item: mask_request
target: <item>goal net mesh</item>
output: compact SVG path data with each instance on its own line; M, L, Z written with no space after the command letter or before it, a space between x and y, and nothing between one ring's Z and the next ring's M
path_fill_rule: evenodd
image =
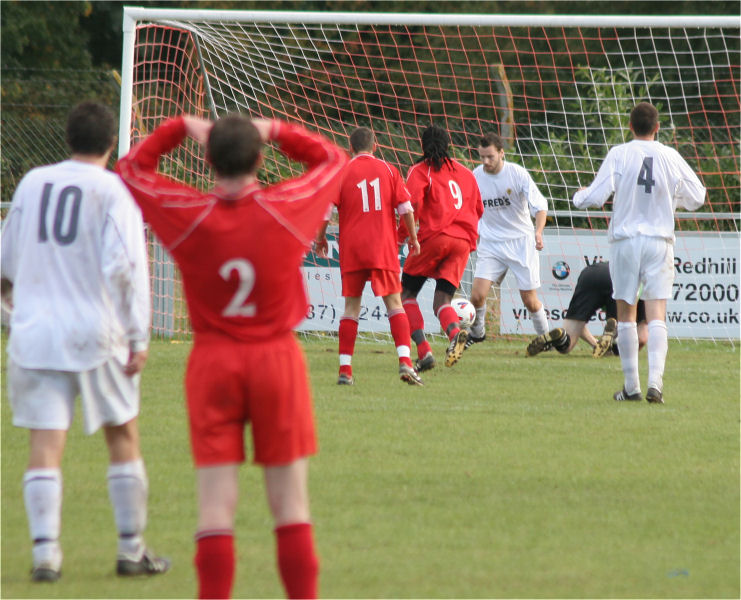
M162 119L185 112L211 118L234 112L301 122L347 148L347 135L357 126L370 126L377 136L379 155L405 172L420 155L420 133L431 122L445 127L451 135L453 156L471 168L477 166L478 137L493 130L507 140L506 158L527 168L549 203L549 214L541 262L542 298L553 324L563 318L579 270L593 260L608 259L605 233L611 208L609 200L603 211L575 211L569 200L577 189L590 183L610 147L629 140L628 114L637 101L648 100L658 107L661 123L658 140L679 150L709 190L704 208L677 218L675 298L683 313L669 318L670 336L690 338L738 339L739 149L739 25L725 27L618 27L554 26L455 25L301 24L286 22L244 22L224 16L224 20L142 20L136 26L131 115L131 143L151 132ZM335 332L343 306L335 260L322 261L309 252L304 268L313 304L303 329L320 333ZM153 258L155 332L180 338L190 332L176 270L160 247L154 247ZM533 332L513 278L508 277L490 294L488 332L503 335ZM213 181L197 145L188 143L161 162L161 172L201 188L209 187ZM360 334L381 339L388 329L382 302L368 293ZM268 148L260 178L266 183L299 173L301 169ZM440 332L430 306L423 306L428 332ZM469 295L474 254L461 286L460 295Z

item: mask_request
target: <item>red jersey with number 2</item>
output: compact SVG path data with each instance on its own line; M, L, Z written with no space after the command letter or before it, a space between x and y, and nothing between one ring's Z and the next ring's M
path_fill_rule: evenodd
M118 163L117 170L140 206L144 217L180 266L192 325L195 335L218 333L238 340L252 341L290 331L305 318L308 302L300 266L332 199L336 194L339 172L348 159L344 152L326 139L299 126L275 121L271 138L287 156L306 165L307 171L301 176L266 188L255 182L242 190L238 197L227 198L216 189L204 193L155 173L159 158L181 143L186 134L183 118L174 118L165 122Z
M352 158L342 171L340 190L335 200L339 215L339 246L341 271L346 272L369 269L400 271L396 238L396 207L410 200L409 192L397 168L368 153L361 153Z
M425 161L415 164L408 172L407 183L418 226L418 239L420 244L439 233L443 233L449 236L464 239L469 242L471 251L475 250L478 237L478 222L484 210L477 182L471 171L456 161L444 162L440 170L436 171Z

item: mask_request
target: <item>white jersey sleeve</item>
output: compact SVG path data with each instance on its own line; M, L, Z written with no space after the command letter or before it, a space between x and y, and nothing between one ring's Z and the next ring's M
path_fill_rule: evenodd
M523 191L527 198L530 208L530 213L533 218L540 212L547 211L548 208L547 201L538 188L535 182L527 171L523 170L527 180L522 182L525 187Z
M656 141L634 140L610 150L593 183L587 189L576 193L573 200L576 207L602 206L613 193L613 213L608 232L608 239L612 241L641 235L674 241L674 213L677 206L694 210L703 204L706 191L693 171L677 151Z
M72 160L33 170L26 175L17 187L3 233L3 275L13 283L13 310L10 320L11 332L7 351L15 362L24 368L78 371L93 369L113 357L125 363L130 349L144 349L147 343L150 314L148 272L141 214L117 175L94 165Z
M108 292L113 301L117 316L122 325L131 350L136 351L146 349L148 345L150 318L150 297L149 278L144 227L141 212L123 183L119 179L111 189L114 200L110 206L103 229L102 242L101 267Z
M17 271L17 253L14 251L17 246L18 229L19 229L22 216L22 210L19 205L13 203L2 224L2 232L0 240L0 273L3 279L13 282Z
M594 180L590 186L583 190L577 191L573 198L574 205L578 208L602 207L614 192L621 175L621 166L618 160L618 146L609 151L607 156L602 163Z
M674 190L675 208L680 208L691 211L696 210L703 205L707 191L695 173L679 153L672 148L667 147L667 160L672 161L677 174L678 175Z
M534 228L531 216L535 216L538 212L547 210L547 202L528 172L519 165L505 161L500 172L496 174L486 173L481 164L473 170L481 194L484 211L479 223L480 244L484 247L489 243L515 239L533 234Z

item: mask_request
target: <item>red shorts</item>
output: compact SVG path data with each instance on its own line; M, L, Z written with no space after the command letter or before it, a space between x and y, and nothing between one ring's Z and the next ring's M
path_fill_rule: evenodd
M453 237L440 233L431 238L425 240L420 244L421 250L420 255L408 256L403 268L404 273L411 276L423 276L435 279L443 279L458 287L467 264L470 253L470 245L468 240Z
M384 297L390 294L401 292L401 286L399 273L390 270L376 269L366 269L346 272L342 272L342 293L343 297L361 297L366 282L370 280L372 289L375 296Z
M290 332L273 339L252 343L242 342L221 336L197 338L189 359L185 382L193 457L197 467L245 461L244 432L247 422L251 423L255 462L264 465L282 465L316 452L316 441L309 384L303 352L294 334Z

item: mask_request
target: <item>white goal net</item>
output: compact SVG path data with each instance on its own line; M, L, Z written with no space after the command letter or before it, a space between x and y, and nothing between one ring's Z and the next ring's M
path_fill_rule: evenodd
M678 215L674 296L669 304L668 325L672 337L726 340L739 338L739 207L740 203L739 130L741 110L739 100L739 18L724 17L591 17L255 12L125 8L120 153L168 116L186 112L214 118L232 111L302 122L346 147L348 134L359 125L372 127L379 141L379 154L405 173L420 153L419 133L432 122L449 130L456 158L472 168L477 164L476 144L481 133L495 130L508 141L507 158L528 168L549 202L549 215L541 261L542 299L553 323L562 319L580 270L592 261L607 257L606 228L610 211L575 211L569 201L579 187L589 184L610 147L628 140L628 114L637 101L648 100L658 107L661 120L660 141L674 146L699 174L709 193L702 211ZM303 266L312 304L302 330L320 333L335 332L343 309L336 244L331 244L333 252L328 261L309 254ZM154 332L166 336L187 336L190 332L175 267L153 240ZM510 274L491 295L489 330L504 335L533 333L533 329ZM196 146L185 146L162 164L163 172L202 188L211 184ZM384 337L388 327L382 302L366 290L359 329L365 337ZM261 177L266 183L296 173L298 167L269 152ZM439 331L426 284L420 301L430 333ZM467 297L471 280L470 265L459 292ZM603 326L598 319L590 325L598 333Z

